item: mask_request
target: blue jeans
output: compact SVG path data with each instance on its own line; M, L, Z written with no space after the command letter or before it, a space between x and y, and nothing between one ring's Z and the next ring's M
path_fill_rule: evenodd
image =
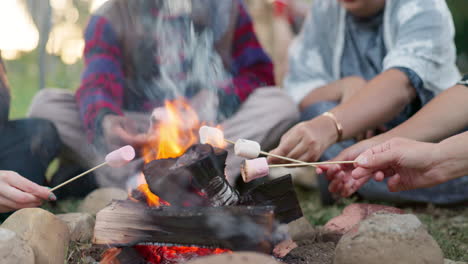
M468 175L439 185L435 187L408 191L393 193L389 192L385 181L383 182L370 181L357 192L366 199L399 203L408 203L415 202L430 203L442 205L456 204L468 201ZM310 120L337 106L337 102L324 101L312 105L306 108L301 114L301 121ZM329 160L337 156L340 152L357 142L354 140L347 140L335 144L325 151L320 160ZM408 106L400 115L386 125L389 130L407 120L415 111L419 110L418 107ZM328 183L325 177L319 177L320 186L327 186ZM328 192L328 188L321 188L320 192Z

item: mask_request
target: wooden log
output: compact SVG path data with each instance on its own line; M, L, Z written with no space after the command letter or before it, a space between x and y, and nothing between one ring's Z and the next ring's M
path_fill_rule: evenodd
M227 157L227 152L221 149L215 148L207 144L197 144L188 149L185 154L176 159L167 159L155 160L146 165L143 171L147 182L151 191L172 205L181 206L217 206L236 205L239 199L239 194L227 181L224 175L225 162ZM207 195L199 195L202 193Z
M107 207L100 211L97 215L93 241L95 244L122 247L131 246L144 243L156 243L164 245L177 245L221 248L233 250L244 250L271 253L272 247L273 235L275 228L273 208L268 206L256 207L195 207L188 208L166 207L149 207L144 204L126 200L128 201L114 201Z
M175 206L204 206L208 205L208 201L202 196L198 195L199 191L193 187L192 178L192 173L189 171L177 165L178 159L161 159L159 160L155 160L146 165L143 170L145 178L152 193L156 194L164 200Z
M249 190L240 197L239 205L266 206L273 206L276 220L286 224L302 217L303 215L293 184L291 175L287 175L264 183Z

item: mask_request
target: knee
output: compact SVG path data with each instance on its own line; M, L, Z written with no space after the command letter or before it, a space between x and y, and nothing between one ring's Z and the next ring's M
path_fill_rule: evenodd
M28 112L28 116L34 118L39 118L50 119L50 115L55 112L52 108L54 104L53 103L59 97L63 97L64 93L69 95L69 92L61 89L48 88L50 89L44 89L38 92L34 97Z
M31 149L35 152L42 153L46 153L51 156L56 156L59 150L61 143L59 135L55 126L53 123L47 120L35 118L31 118L26 120L28 129L29 137L31 141Z
M38 118L28 118L30 119L26 119L22 120L24 129L27 131L28 136L32 138L37 138L41 140L39 141L54 141L58 139L59 137L57 130L53 123L47 120Z
M267 112L276 116L278 120L284 121L297 122L300 116L298 107L296 103L286 94L284 90L276 87L265 87L263 88L257 89L252 93L251 97L255 104L262 104L262 107L265 107Z
M306 121L314 118L338 106L338 103L333 101L323 101L311 105L305 108L301 113L300 120L302 121Z

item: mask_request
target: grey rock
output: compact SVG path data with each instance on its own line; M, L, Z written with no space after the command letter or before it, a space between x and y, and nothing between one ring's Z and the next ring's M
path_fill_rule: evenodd
M124 200L128 198L128 195L126 191L121 189L115 188L102 188L94 191L87 196L84 200L80 206L79 211L81 212L90 214L94 216L101 210L107 206L112 200Z
M387 214L377 213L361 222L356 230L352 230L343 235L336 248L334 262L336 264L352 264L356 263L369 264L377 263L382 264L404 263L421 264L443 264L444 260L442 251L434 239L428 233L420 221L415 215L407 214Z
M233 252L235 253L230 253L198 258L195 260L187 262L186 264L244 264L280 264L280 262L276 261L273 257L268 255L250 252Z
M30 264L34 264L34 254L32 248L23 240L17 236L15 232L8 229L0 228L0 263L13 263Z
M70 236L71 241L80 242L88 242L92 239L94 230L95 220L90 214L86 213L71 213L67 214L63 214L57 215L59 219L66 223L69 229L71 237Z
M67 225L50 212L37 208L28 208L17 211L13 214L3 223L1 227L13 231L31 247L34 253L36 264L63 264L65 260L65 255L69 244L70 238L69 230Z

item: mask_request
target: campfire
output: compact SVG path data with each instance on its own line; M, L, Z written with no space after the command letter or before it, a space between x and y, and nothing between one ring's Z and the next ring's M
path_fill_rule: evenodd
M101 263L181 263L194 258L207 255L227 253L239 250L257 251L270 254L275 244L281 241L278 229L279 224L286 223L301 217L302 213L295 194L290 176L286 176L267 183L261 184L241 194L226 181L224 171L227 154L224 141L207 144L198 144L198 130L203 124L198 119L196 112L182 99L166 102L165 107L154 110L150 134L152 139L148 145L143 146L141 154L146 163L140 177L138 187L130 192L128 201L115 201L97 215L94 239L95 244L116 247L106 252Z

